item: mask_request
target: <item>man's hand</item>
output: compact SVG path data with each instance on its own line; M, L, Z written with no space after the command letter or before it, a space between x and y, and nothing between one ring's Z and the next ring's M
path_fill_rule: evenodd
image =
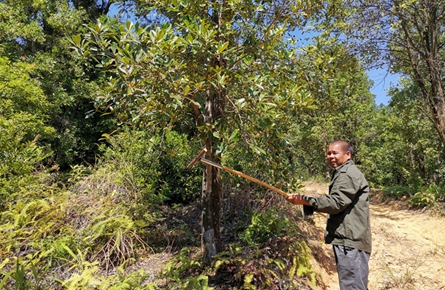
M296 205L302 205L313 206L307 201L311 198L300 194L292 194L286 199L290 202Z

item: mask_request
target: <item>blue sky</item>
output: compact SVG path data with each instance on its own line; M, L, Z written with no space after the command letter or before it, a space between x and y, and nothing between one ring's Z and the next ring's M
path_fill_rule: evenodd
M374 84L371 89L371 93L375 94L375 101L377 105L384 104L382 105L387 105L390 99L386 91L388 89L392 86L396 86L398 84L398 80L399 76L397 75L387 74L386 70L382 69L377 69L379 70L374 70L368 71L369 79L373 80Z

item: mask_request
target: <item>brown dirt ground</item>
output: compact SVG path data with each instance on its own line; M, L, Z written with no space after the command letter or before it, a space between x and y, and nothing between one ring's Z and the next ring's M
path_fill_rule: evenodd
M371 255L370 265L369 290L392 289L415 289L436 290L445 289L445 217L431 216L428 212L410 209L401 202L381 201L378 194L374 192L371 196L371 221L373 244L373 251ZM317 260L320 266L319 271L326 285L325 290L335 290L339 289L335 268L335 263L330 245L319 245L318 250L324 253L318 253L324 260ZM315 194L326 194L328 190L326 184L307 182L303 190L307 195ZM317 229L322 233L325 225L326 218L316 214L313 218ZM317 241L308 241L313 244ZM317 253L313 255L317 258Z

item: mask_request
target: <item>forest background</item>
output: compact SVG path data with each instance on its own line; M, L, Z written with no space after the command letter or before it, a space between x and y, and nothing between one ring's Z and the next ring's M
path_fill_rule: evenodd
M257 185L213 167L197 164L191 169L186 165L205 147L208 159L243 172L288 192L297 192L306 179L328 182L329 171L323 151L335 139L346 139L355 147L354 159L373 188L382 189L386 197L405 198L412 207L427 207L443 215L445 166L444 151L445 136L444 53L445 4L431 0L338 1L334 0L196 1L5 0L0 2L0 73L1 79L0 134L0 237L0 289L225 289L230 286L246 289L310 287L317 284L317 275L308 262L311 254L297 224L303 217L296 211L289 212L282 198ZM388 105L376 105L371 90L374 84L365 71L382 68L400 76L399 85L390 89ZM149 254L170 251L175 255L157 281L147 280L149 273L136 267Z

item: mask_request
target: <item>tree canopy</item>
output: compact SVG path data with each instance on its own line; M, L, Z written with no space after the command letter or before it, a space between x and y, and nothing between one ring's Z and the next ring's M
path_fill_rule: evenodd
M344 20L340 26L333 31L345 36L345 40L353 53L370 67L376 67L387 66L390 71L410 78L419 88L416 92L416 96L423 104L422 110L432 123L443 143L445 144L444 96L443 69L444 49L442 44L444 40L445 11L442 1L431 1L393 0L381 1L368 0L364 1L344 1L345 14L340 17Z

